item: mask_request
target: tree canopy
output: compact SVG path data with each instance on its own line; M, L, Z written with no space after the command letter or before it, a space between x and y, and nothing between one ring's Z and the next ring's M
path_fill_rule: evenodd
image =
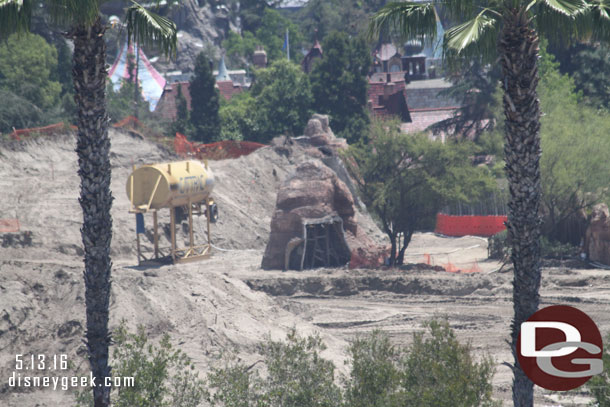
M219 98L219 91L215 87L215 79L212 73L211 64L204 53L199 53L195 63L194 75L190 82L191 106L190 121L192 125L192 138L203 143L207 143L218 140L220 135Z
M330 123L334 132L347 139L350 143L355 142L366 136L366 130L370 121L367 106L367 91L368 81L367 77L371 63L371 57L366 42L362 37L350 38L345 33L333 32L325 38L322 45L324 53L322 58L314 64L310 77L316 109L319 113L330 115Z
M472 146L467 142L453 143L443 143L432 141L425 135L402 134L396 121L376 121L371 125L370 143L350 146L347 162L359 185L362 199L366 206L379 221L383 230L388 236L392 245L390 264L402 264L404 253L415 231L430 228L434 223L436 214L445 205L452 202L474 202L484 197L495 189L495 181L485 168L474 167L469 158ZM402 234L402 242L398 241L398 234Z
M543 211L545 215L545 234L549 239L578 245L583 237L575 231L564 234L562 226L569 222L569 219L580 211L586 211L599 202L610 200L610 193L608 181L610 177L610 168L607 164L607 159L610 155L610 144L607 139L610 132L610 117L583 103L581 94L577 93L574 79L560 73L552 55L548 54L543 48L541 52L541 81L539 86L542 108L545 113L541 120L541 130L542 146L544 153L541 160Z
M26 99L41 109L47 109L57 104L62 89L60 83L52 78L57 76L57 52L55 48L47 43L43 37L35 34L24 34L20 35L14 34L0 44L0 86Z

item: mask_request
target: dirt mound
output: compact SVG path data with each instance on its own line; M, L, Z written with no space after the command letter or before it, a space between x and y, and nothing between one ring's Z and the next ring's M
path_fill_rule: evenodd
M295 145L288 156L280 154L270 146L233 160L211 161L210 165L216 177L216 186L213 195L220 209L220 220L212 229L212 239L216 248L210 260L189 265L165 266L155 269L136 268L135 220L129 209L124 185L134 165L179 160L171 151L150 141L110 129L113 203L113 285L111 301L111 329L125 318L131 328L142 323L153 340L168 332L194 360L198 369L205 372L223 350L236 352L244 361L256 358L254 345L270 334L278 341L294 325L302 335L313 332L317 328L284 310L263 292L254 292L243 282L226 274L235 268L252 274L258 272L263 248L267 243L278 187L297 165L311 158L302 147ZM81 233L82 213L78 202L79 186L74 135L60 135L51 137L41 137L0 145L0 219L18 219L20 232L1 235L0 269L0 377L5 378L14 372L14 353L66 354L77 370L87 368L82 341L85 318ZM0 389L0 404L10 406L49 405L70 405L70 394L65 392L12 393L5 384ZM345 342L322 334L328 349L324 354L343 370ZM361 216L363 227L381 239L381 234L367 217ZM205 241L203 230L204 218L196 220L196 241ZM160 225L168 222L168 211L160 211ZM160 240L160 246L168 246L168 227ZM188 240L186 233L179 233L180 239ZM151 219L144 218L149 229Z

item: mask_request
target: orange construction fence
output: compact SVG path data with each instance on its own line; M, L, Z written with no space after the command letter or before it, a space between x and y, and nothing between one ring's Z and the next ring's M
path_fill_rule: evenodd
M489 237L506 229L505 223L507 220L507 216L456 216L441 214L437 214L437 219L435 233L442 234L448 236L464 236L469 235Z
M180 133L176 133L174 144L174 148L176 153L184 157L193 156L199 159L207 159L216 160L233 158L237 158L241 156L247 155L260 148L266 145L254 142L229 140L221 141L209 144L200 144L188 141L186 137Z
M0 219L0 233L15 233L19 232L20 228L19 220L17 219Z
M72 130L76 130L76 126L71 125L67 126L67 125L63 123L57 123L51 125L40 127L25 129L16 129L9 135L14 139L20 141L23 137L27 137L33 135L49 135L61 133L65 131L68 126Z

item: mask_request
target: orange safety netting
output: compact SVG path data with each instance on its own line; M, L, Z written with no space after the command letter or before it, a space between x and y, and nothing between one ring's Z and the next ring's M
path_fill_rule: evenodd
M448 236L463 236L470 235L487 237L492 236L506 228L505 223L507 220L507 216L456 216L441 214L437 214L437 219L435 233L439 233Z
M13 139L20 141L22 137L26 137L34 135L49 135L56 134L60 133L64 131L68 128L75 130L76 126L71 125L67 126L66 124L62 123L58 123L50 125L41 127L14 130L10 135Z
M218 160L222 159L235 158L249 154L258 149L265 146L264 144L246 141L225 140L209 144L200 144L191 142L187 140L186 136L180 133L176 133L174 144L174 148L176 153L184 157L191 156L195 157L201 160L204 159Z
M19 220L17 219L0 219L0 233L15 233L19 232L20 228Z
M455 273L477 273L483 271L479 266L477 261L474 262L470 268L460 268L455 265L449 261L445 264L440 265L448 272ZM433 257L429 254L425 253L423 256L423 263L430 265L434 265Z

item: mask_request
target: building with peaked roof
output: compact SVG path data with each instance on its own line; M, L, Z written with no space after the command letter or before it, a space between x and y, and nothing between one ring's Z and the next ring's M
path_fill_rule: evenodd
M316 59L322 58L323 54L322 47L317 38L316 37L314 44L308 52L304 57L301 63L302 68L305 73L309 74L313 68L313 64Z
M396 80L392 78L391 74L387 73L385 79L383 76L369 79L368 96L368 105L375 118L379 118L388 119L393 117L398 119L402 122L410 122L411 120L407 103L407 96L404 78Z
M191 110L190 82L185 80L166 84L160 97L159 101L156 105L155 113L168 120L175 120L177 113L176 101L179 87L186 100L188 109ZM241 83L234 81L232 73L237 72L238 75L243 72L243 78L245 78L245 70L235 71L228 71L223 57L220 62L218 71L214 71L216 82L215 86L219 91L220 95L229 101L233 95L242 92L243 88Z
M179 88L186 100L188 110L191 111L191 105L190 84L187 80L186 82L176 82L166 85L164 89L161 97L155 109L155 113L168 120L174 120L177 115L177 103L178 88Z
M243 91L242 84L234 83L226 67L225 60L223 55L219 64L218 72L215 77L216 81L216 86L219 90L219 92L226 100L230 100L232 96Z

